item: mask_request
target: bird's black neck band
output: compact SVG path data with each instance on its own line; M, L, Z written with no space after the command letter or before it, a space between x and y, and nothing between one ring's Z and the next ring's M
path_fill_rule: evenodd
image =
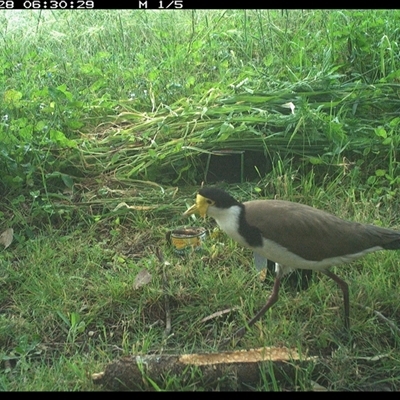
M257 227L252 226L246 221L245 214L245 206L242 204L240 204L241 211L239 215L239 232L241 236L245 238L246 242L253 247L262 247L263 243L261 232Z

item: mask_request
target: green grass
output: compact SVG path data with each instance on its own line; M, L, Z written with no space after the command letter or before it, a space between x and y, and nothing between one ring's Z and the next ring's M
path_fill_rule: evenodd
M285 14L278 11L237 10L160 12L136 10L100 11L86 13L34 11L1 14L4 27L2 33L0 92L3 102L0 137L4 145L0 160L4 190L38 185L46 195L79 182L84 177L112 174L120 180L136 178L165 183L196 183L202 178L201 155L215 148L242 148L244 141L247 148L262 151L276 164L278 155L284 158L300 157L306 166L317 165L334 171L341 168L344 157L362 169L369 186L378 186L383 195L394 197L398 191L398 164L396 150L399 144L398 91L399 67L397 30L400 12L389 10L348 11L294 10ZM297 106L293 115L282 106L291 101Z
M344 218L399 228L399 77L399 10L214 10L146 11L142 10L50 11L20 11L0 11L0 233L11 226L14 230L14 244L0 252L0 390L100 390L92 384L91 375L119 356L133 354L217 351L218 343L231 334L264 304L272 286L272 277L261 283L253 266L251 253L220 234L208 239L202 252L181 259L168 246L164 236L169 229L185 223L178 216L190 205L206 171L201 157L219 148L258 150L268 157L272 170L260 172L258 182L230 186L230 191L243 201L262 197L294 200L326 210ZM337 286L324 276L316 275L310 288L298 294L286 283L279 301L240 343L239 348L282 345L323 357L320 364L297 368L297 375L278 378L271 367L256 390L312 390L312 380L331 390L382 389L399 390L399 334L366 307L376 310L400 326L397 290L399 281L397 252L372 254L336 272L350 284L351 300L352 343L343 339L342 299ZM192 382L184 383L177 377L168 377L158 389L204 389L194 370ZM150 283L134 290L135 276L144 268L153 275ZM164 338L167 293L171 310L172 334ZM156 256L157 248L171 265L166 270L168 288L163 283L163 267ZM202 324L204 317L230 307L238 307L230 313ZM214 228L213 222L190 219L188 223ZM296 106L294 114L283 106L291 101ZM384 355L378 362L368 358Z
M203 250L188 257L176 256L165 240L166 230L180 224L175 211L156 210L151 213L131 211L119 221L107 217L88 227L78 227L68 235L44 230L34 239L16 244L1 253L1 292L0 343L2 363L0 383L4 390L96 390L89 375L102 370L106 363L120 356L153 352L187 353L216 350L220 342L230 335L264 304L272 286L272 276L264 284L259 280L249 251L238 246L223 234L207 239ZM377 318L365 306L380 312L397 324L399 311L396 291L399 281L396 253L385 252L370 255L363 260L338 268L337 273L350 284L351 302L352 343L343 338L343 314L341 293L335 284L324 276L316 274L309 290L297 293L287 285L283 287L279 301L264 318L253 327L239 345L239 349L266 346L284 346L296 348L311 355L319 355L326 365L324 375L319 375L317 367L302 369L296 383L293 377L274 382L269 379L259 389L311 389L311 379L331 389L399 388L398 333ZM376 212L374 205L365 202L358 205L352 219L369 222ZM340 198L331 198L334 209L324 208L340 215L349 213L344 193ZM151 282L135 290L133 286L136 275L144 267L152 276ZM171 335L165 339L165 294L169 296L172 327ZM159 248L170 265L166 269L168 287L163 286L162 273L163 267L155 254ZM231 187L233 193L240 191L242 198L256 198L256 193L249 186ZM218 311L237 306L230 314L202 323L202 319ZM181 194L179 202L182 212L193 195ZM364 358L385 355L384 360L367 362ZM198 223L213 229L212 221ZM386 226L390 222L381 216L380 222ZM175 389L179 387L179 380L173 384ZM359 374L359 369L365 370L365 374Z

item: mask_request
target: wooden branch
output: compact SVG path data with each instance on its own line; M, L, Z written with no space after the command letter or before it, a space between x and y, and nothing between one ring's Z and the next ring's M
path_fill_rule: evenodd
M126 357L108 364L104 372L92 375L94 383L103 385L106 389L117 390L148 390L165 389L168 378L177 377L182 385L196 385L201 388L207 390L217 389L222 390L242 390L261 383L264 375L268 373L273 374L273 379L279 379L285 376L294 376L296 368L300 365L314 361L316 357L300 357L295 351L284 348L272 348L267 347L245 351L176 355L151 355Z

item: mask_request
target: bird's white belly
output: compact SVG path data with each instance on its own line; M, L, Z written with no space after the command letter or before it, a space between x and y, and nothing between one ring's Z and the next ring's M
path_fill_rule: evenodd
M377 246L358 253L333 257L318 261L307 260L289 251L285 248L272 241L267 239L263 239L263 246L261 247L253 248L254 251L266 258L280 264L282 267L285 273L289 272L294 269L300 269L323 270L331 266L338 265L349 262L369 253L383 249L379 246Z

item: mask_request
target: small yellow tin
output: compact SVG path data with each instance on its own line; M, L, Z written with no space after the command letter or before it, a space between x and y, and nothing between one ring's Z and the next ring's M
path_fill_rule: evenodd
M167 233L167 239L174 248L175 252L180 253L184 253L190 250L199 250L201 247L206 235L206 229L201 227L182 227L173 230Z

